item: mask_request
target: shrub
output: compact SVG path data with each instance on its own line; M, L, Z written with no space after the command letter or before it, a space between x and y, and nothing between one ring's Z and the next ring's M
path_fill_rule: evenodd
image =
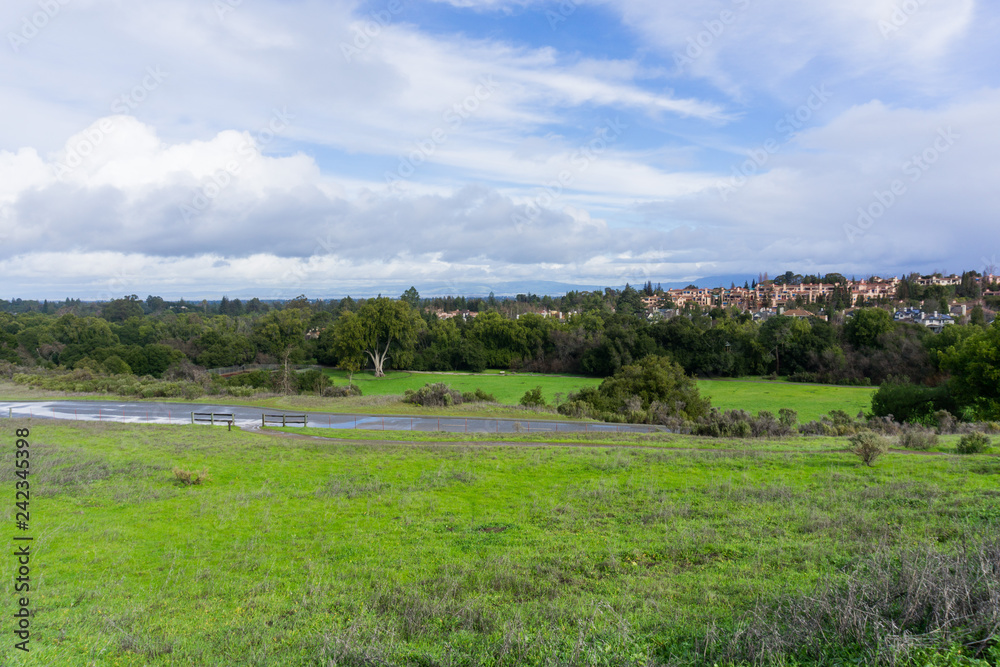
M309 369L293 376L299 392L310 391L323 395L325 390L331 386L331 382L329 377L321 371L317 369Z
M850 451L859 457L866 466L872 466L875 460L887 452L888 448L888 442L883 436L870 432L863 432L855 435L849 439L851 446Z
M541 387L536 387L535 389L529 390L523 395L519 402L521 406L532 407L546 407L547 404L542 395Z
M979 433L969 433L962 436L956 448L957 453L962 454L977 454L986 452L990 446L990 439L985 434Z
M362 396L362 389L357 385L350 384L352 385L341 385L326 387L323 391L323 395L329 397L339 397Z
M417 390L406 390L402 401L428 407L436 407L456 405L460 405L463 401L462 394L443 383L429 383Z
M579 419L592 417L592 407L589 403L579 400L569 400L557 406L559 414Z
M778 417L779 421L788 428L794 428L798 421L798 416L797 411L786 408L779 409Z
M756 417L743 410L733 410L721 412L713 408L707 416L700 418L693 428L694 434L715 437L727 437L748 438L777 437L790 434L792 430L789 426L776 419L773 414L767 411L760 411Z
M894 420L892 415L886 415L884 416L870 416L867 420L865 426L870 430L885 435L896 435L900 430L900 425Z
M947 386L943 385L931 388L918 385L902 380L890 379L883 383L872 397L872 411L876 416L894 415L899 422L916 422L925 419L932 419L936 413L952 403Z
M938 438L937 434L930 430L915 428L903 430L899 437L899 442L902 447L913 450L925 451L938 444Z
M496 403L497 401L495 396L487 393L478 387L474 392L463 392L462 397L463 401L468 403L477 402L487 402Z
M955 432L956 422L956 417L946 410L938 410L933 416L935 421L936 421L939 432L943 434Z
M173 471L176 481L183 486L199 485L211 481L211 477L207 474L205 470L197 471L189 471L178 467L174 467Z
M643 419L652 420L649 409L656 401L662 406L657 412L672 411L671 416L686 420L700 417L707 414L710 404L708 400L701 398L695 381L686 375L682 367L666 357L650 355L638 362L623 367L612 376L605 379L599 387L586 387L568 396L568 402L581 401L588 404L594 416L610 420L613 415L623 416L627 413L634 417L636 413L633 397L638 397Z

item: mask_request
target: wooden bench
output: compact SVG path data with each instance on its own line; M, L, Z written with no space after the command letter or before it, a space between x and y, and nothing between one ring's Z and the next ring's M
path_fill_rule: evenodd
M303 414L299 415L287 415L283 414L275 415L262 414L262 427L266 426L269 422L277 425L279 422L282 427L289 426L296 426L307 427L307 415Z
M235 421L235 416L231 413L203 413L191 412L192 424L201 422L208 423L212 425L220 424L227 424L230 431Z

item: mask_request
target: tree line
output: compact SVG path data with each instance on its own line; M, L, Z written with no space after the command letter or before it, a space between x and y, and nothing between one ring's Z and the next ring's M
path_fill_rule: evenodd
M648 320L640 299L641 291L630 288L566 296L580 304L576 312L563 319L516 311L519 301L480 299L473 304L481 309L442 320L432 305L412 289L397 298L346 299L314 302L303 296L282 303L222 301L213 309L130 295L99 306L68 301L49 313L38 310L0 314L0 362L21 366L162 377L169 369L226 367L257 363L276 363L284 365L283 384L290 390L290 364L316 363L356 372L371 370L378 376L391 369L479 372L488 368L607 377L650 356L667 356L689 375L711 377L778 375L801 381L863 385L895 384L948 393L949 401L927 398L935 406L947 405L958 412L975 404L983 415L996 412L990 405L1000 386L997 327L987 327L979 308L969 324L947 326L943 334L934 334L922 325L895 322L888 311L872 307L830 319L773 316L762 323L737 310L690 308L669 319Z

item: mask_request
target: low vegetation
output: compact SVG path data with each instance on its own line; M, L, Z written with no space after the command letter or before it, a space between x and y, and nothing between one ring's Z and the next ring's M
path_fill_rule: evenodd
M999 498L1000 460L987 456L889 454L872 469L846 451L847 437L761 441L690 438L720 449L699 451L501 444L347 442L273 437L204 426L175 427L2 420L3 428L31 427L33 500L39 510L37 545L40 579L31 656L9 656L11 664L66 665L269 664L296 665L614 665L795 664L946 665L997 664ZM173 469L212 471L212 483L180 485ZM0 482L13 480L13 451L0 450ZM0 576L12 577L13 559L2 560ZM825 441L830 449L802 451Z
M858 457L867 466L872 466L876 460L884 455L888 450L888 442L883 436L870 432L862 432L850 437L850 451Z
M957 453L962 454L979 454L988 451L991 443L989 437L981 433L969 433L962 436L956 448Z

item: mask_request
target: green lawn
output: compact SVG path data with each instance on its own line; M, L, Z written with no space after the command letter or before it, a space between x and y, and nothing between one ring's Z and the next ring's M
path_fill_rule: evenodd
M353 381L361 387L363 395L401 395L408 389L416 390L428 383L444 382L460 392L471 392L480 389L495 396L500 403L516 405L527 391L540 386L545 399L552 404L558 392L564 400L567 394L587 386L598 386L602 379L567 375L487 372L483 373L426 373L391 371L382 378L375 378L372 372L354 374ZM337 385L347 385L347 374L341 371L327 370Z
M871 387L855 387L769 381L725 380L699 380L698 385L702 396L710 398L713 406L722 409L743 409L755 414L761 410L770 411L776 415L781 408L789 408L797 411L800 422L805 423L817 419L833 410L845 410L853 419L860 412L869 412L871 408L871 397L876 389Z
M452 444L356 443L283 438L207 427L1 421L0 481L14 498L14 429L30 427L32 546L32 652L12 651L13 596L8 585L0 607L8 637L3 656L4 665L606 665L705 664L701 642L712 623L722 632L758 601L810 587L877 547L896 548L923 542L955 550L969 537L994 530L1000 517L1000 460L988 457L890 455L868 469L848 454L826 451L765 453L768 444L731 443L734 452ZM208 471L210 482L182 488L175 481L175 468ZM0 560L0 577L11 583L16 559ZM13 501L6 508L7 526L13 521Z
M798 411L800 421L806 422L817 419L835 409L844 410L853 417L862 411L870 411L871 396L875 389L870 387L852 387L759 380L698 380L698 387L703 396L710 398L714 406L724 410L743 409L755 414L761 410L768 410L776 414L780 408L789 408ZM559 392L563 399L571 392L586 386L598 386L602 379L577 376L484 373L480 374L446 373L414 373L388 372L385 378L376 378L370 373L356 374L354 378L365 396L401 394L407 389L417 389L430 382L443 382L460 391L467 392L479 388L496 396L501 403L516 404L527 390L541 385L544 397L551 403ZM328 371L337 384L347 384L346 374L339 371Z

